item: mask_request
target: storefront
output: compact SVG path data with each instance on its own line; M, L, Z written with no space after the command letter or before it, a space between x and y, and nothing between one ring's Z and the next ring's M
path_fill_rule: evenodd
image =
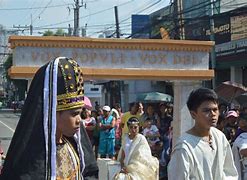
M235 40L225 43L217 45L216 46L216 66L217 68L216 73L216 77L218 81L218 83L229 80L236 82L241 83L246 86L247 86L247 76L246 72L247 64L247 39L238 39L240 40Z

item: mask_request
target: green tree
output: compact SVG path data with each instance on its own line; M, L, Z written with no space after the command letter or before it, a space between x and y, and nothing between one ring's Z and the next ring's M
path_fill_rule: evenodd
M8 70L12 65L12 58L13 60L12 54L8 56L7 60L3 63L4 71L4 75L8 82L10 80L10 76L8 74Z
M53 31L49 30L48 30L44 32L43 36L54 36L54 35Z
M53 31L49 30L45 31L43 35L44 36L67 36L67 33L62 29L57 29L55 33Z
M67 32L66 34L65 31L62 29L57 29L56 34L55 32L55 36L67 36Z
M13 58L12 54L8 56L7 60L3 63L4 71L4 75L7 80L8 85L9 84L13 83L17 91L14 93L16 93L15 95L19 97L19 100L21 100L25 99L25 93L27 89L27 80L13 79L12 80L8 73L9 68L12 66L13 62ZM14 97L10 98L13 100L16 98Z

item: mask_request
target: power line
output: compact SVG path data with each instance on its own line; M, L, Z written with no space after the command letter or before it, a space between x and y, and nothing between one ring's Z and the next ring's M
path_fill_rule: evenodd
M64 21L57 23L46 25L40 26L40 28L46 27L49 26L53 26L62 24L71 22L74 20L72 19L70 20ZM103 12L108 11L110 9L114 9L112 7L101 11L99 11L93 14L93 15L102 13ZM91 16L89 15L85 15L87 16L79 17L79 19L85 18Z
M62 7L66 6L73 5L72 3L67 3L69 4L54 5L41 7L37 7L23 8L0 8L0 11L16 11L31 10L43 9L46 8L44 9L51 8Z
M202 5L204 6L202 7L205 7L205 3L204 5L205 2L201 2L203 3L199 3L190 8L187 8L186 11L180 11L180 12L173 15L174 14L170 14L163 16L161 20L156 22L155 24L152 24L144 26L144 27L135 33L130 35L131 36L126 37L126 39L128 39L132 37L134 35L142 32L144 29L149 28L150 28L150 26L159 24L161 21L165 19L165 20L169 20L170 19L171 21L174 20L174 16L177 17L179 15L191 12L198 9L203 8L199 6ZM178 28L176 26L172 29L177 30L174 28ZM197 7L198 5L199 7L199 8ZM210 4L212 3L207 3Z
M50 0L47 4L35 19L34 17L34 20L30 20L34 22L40 17L40 15L44 13L44 12L50 4L51 4L52 0Z
M41 28L50 26L54 26L66 23L72 22L74 20L72 19L70 20L69 20L53 24L45 25L38 27L37 27L34 29ZM108 8L94 13L86 16L80 17L79 19L85 18L93 15L99 14L106 11L111 10L114 8L112 7L110 8ZM118 6L123 6L132 2L133 1L129 1L124 3L123 3ZM149 7L151 7L156 4L160 2L162 0L158 0L160 1L154 3ZM107 28L108 29L112 28L114 27L114 23L112 23L112 26ZM131 18L128 18L123 20L119 23L121 23ZM138 12L139 13L145 10L145 9ZM102 30L99 32L103 32L106 30ZM88 27L90 27L89 25Z
M147 8L145 5L144 9L140 10L141 11L136 12L136 14L140 13L146 10L146 9L151 7L159 3L161 0L157 0L159 1L152 3L154 4L149 4L154 1L150 1L147 5L149 6ZM103 30L101 30L90 34L92 35L104 32L107 30L108 30L114 27L114 25L113 25L109 27L108 27ZM124 19L119 22L122 23L130 19L131 17L132 16L129 17Z
M46 28L44 27L54 26L66 23L69 23L73 21L73 19L65 21L64 21L57 23L46 25L41 26L37 27L35 27L35 29ZM86 16L80 17L79 19L85 18L93 15L99 14L106 11L111 10L114 8L112 7L110 8L108 8L94 13ZM126 2L119 5L119 6L123 6L132 2L133 1L128 1ZM123 24L121 23L127 20L131 18L128 18L123 20L119 23ZM113 27L114 25L114 23L112 23L112 26L106 29L109 29ZM137 12L139 13L143 11L142 9L141 11ZM157 4L157 2L153 3L156 4ZM46 6L49 7L53 7L51 6ZM100 31L102 32L105 30ZM160 1L161 0L157 1L160 2ZM150 8L152 6L151 4ZM65 5L60 5L63 6Z
M212 3L203 2L197 4L192 7L188 8L183 11L179 12L182 14L187 14L187 13L195 11L201 8L206 7ZM36 27L34 27L35 30L42 29L61 29L61 27L55 27L53 27L67 22L72 22L73 20L72 18L72 20L60 22L60 23L53 24ZM88 17L94 15L99 14L106 11L113 9L113 7L111 7L97 12L86 16L80 17L80 19ZM113 28L115 24L114 23L110 23L108 24L98 25L98 27L102 27L109 26L111 27L106 28L106 31L108 29L109 29ZM174 18L174 17L170 16L172 15L170 13L169 15L163 16L162 20L166 19L167 20ZM124 19L121 21L120 22L120 27L122 27L122 24L127 20L131 18L131 17ZM224 4L220 7L227 7L232 6L233 8L233 5L229 5L229 2ZM105 31L105 29L104 28L104 30L97 31L90 34L92 34L101 33ZM183 20L185 20L190 21L194 19L190 18L183 18ZM90 26L86 26L89 28L97 27L97 25L92 25ZM239 5L243 5L247 4L247 3L239 3L235 6ZM196 18L193 20L197 20L198 19L197 15ZM200 16L203 15L203 13L200 13L202 14L198 16L202 17ZM160 20L157 24L161 22ZM62 28L67 29L63 27L62 27ZM203 20L203 18L200 19ZM122 5L121 3L120 6ZM176 28L178 27L173 27Z
M199 4L195 5L194 6L183 11L181 11L178 13L172 16L172 14L170 14L163 16L161 20L156 22L153 24L147 25L141 29L137 32L130 35L131 36L126 37L126 39L130 38L134 35L140 33L141 33L145 30L147 29L145 28L150 28L152 26L159 24L162 20L171 21L172 21L173 18L174 20L174 16L177 17L179 15L183 14L183 15L194 11L204 7L206 7L212 4L211 2L209 3L201 2L203 3L197 3ZM194 20L199 20L199 18L205 19L203 18L209 18L207 17L209 16L205 15L200 17L197 16L193 18L184 18L183 20L191 21ZM173 31L180 27L180 25L177 26L173 27L174 28L169 31ZM247 3L241 3L241 5L247 4ZM223 5L229 4L229 3L230 2L226 3ZM217 15L212 16L214 17ZM223 6L224 5L220 6L223 7ZM219 16L218 14L217 16ZM204 6L201 6L202 5Z
M65 21L58 23L47 25L42 26L38 27L35 27L35 29L43 29L47 27L52 26L58 25L71 22L74 20L72 18L71 20ZM99 14L106 11L113 9L113 7L112 7L110 8L109 8L99 11L95 13L94 12L93 15ZM120 6L126 5L127 4L131 2L132 1L130 1L120 4ZM78 18L80 19L85 18L92 15L92 14L88 15L83 17ZM48 29L50 29L49 27Z
M181 12L176 15L175 16L182 15L180 14L185 14L199 9L203 7L207 6L211 4L211 2L206 4L206 2L203 2L199 3L190 8L187 8L186 11L182 12L184 11L179 11ZM174 20L174 16L172 14L168 14L168 15L162 17L168 18L166 17L168 17ZM91 34L92 35L97 33L101 33L105 31L105 30L100 30L102 31L98 31ZM152 7L154 5L155 5L161 1L157 1L159 2L156 2L149 6ZM121 23L131 18L132 17L129 17L125 19L120 22ZM113 28L113 26L109 27L105 29L107 30ZM137 14L140 13L146 9L146 8L143 10L139 10L141 11L137 12ZM129 36L128 38L132 37L133 36ZM140 33L139 31L136 33ZM147 28L146 26L145 28Z
M28 10L28 14L24 15L24 19L23 17L19 17L20 20L18 20L16 21L20 24L24 24L22 23L26 22L30 20L30 14L34 15L35 14L39 12L36 10ZM38 6L35 1L32 1L31 5L30 3L30 6L27 4L27 7L30 7ZM42 5L42 2L41 3Z

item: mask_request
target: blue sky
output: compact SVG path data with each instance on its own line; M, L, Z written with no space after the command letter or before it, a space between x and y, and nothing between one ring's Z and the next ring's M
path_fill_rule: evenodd
M55 31L58 28L67 28L69 23L73 28L74 24L73 22L74 10L74 0L0 0L0 24L9 29L13 29L13 26L29 26L32 22L34 29L34 34L42 33L48 29ZM120 25L120 30L124 33L130 33L130 25L131 21L130 20L131 14L149 14L169 4L170 0L83 0L84 6L86 2L86 7L80 7L80 27L85 27L87 24L87 35L91 37L96 37L102 32L107 29L114 29L115 19L114 10L114 6L118 6L118 10ZM30 31L24 31L23 34L28 35ZM80 4L82 1L80 0Z

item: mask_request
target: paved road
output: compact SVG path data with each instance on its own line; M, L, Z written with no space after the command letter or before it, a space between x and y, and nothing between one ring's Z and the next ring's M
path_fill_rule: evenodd
M19 119L20 115L20 113L13 113L12 111L6 110L0 110L0 135L1 145L4 150L5 155L8 149L13 135Z

